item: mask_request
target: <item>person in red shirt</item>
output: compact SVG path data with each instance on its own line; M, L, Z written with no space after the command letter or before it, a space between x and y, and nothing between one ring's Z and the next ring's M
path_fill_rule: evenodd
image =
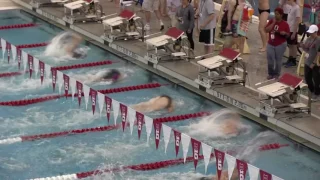
M290 31L288 23L282 19L283 13L283 9L281 8L276 8L275 11L275 18L269 21L265 28L265 32L269 33L269 40L267 45L267 49L268 71L268 75L267 79L279 78L281 70L282 62L282 58L285 52L287 45L287 37L289 37L290 33Z

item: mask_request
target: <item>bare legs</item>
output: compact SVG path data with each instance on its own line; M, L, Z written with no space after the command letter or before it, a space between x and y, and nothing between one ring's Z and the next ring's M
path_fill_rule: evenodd
M269 14L268 12L262 12L259 17L259 32L261 37L262 43L262 47L260 47L260 52L264 52L266 51L267 39L267 33L265 31L265 26L266 26Z

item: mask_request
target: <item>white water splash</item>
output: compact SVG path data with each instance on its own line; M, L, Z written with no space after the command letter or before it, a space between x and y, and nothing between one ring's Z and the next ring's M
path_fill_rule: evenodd
M78 126L92 123L101 117L98 114L92 115L92 112L84 110L78 109L71 109L59 113L49 112L45 112L41 110L41 107L32 107L27 109L25 113L20 117L12 118L0 118L1 123L0 124L0 132L1 130L0 137L3 138L8 138L8 134L10 134L10 137L14 137L19 136L25 134L35 134L42 133L36 130L43 129L51 129L51 131L61 131L61 129L73 129Z
M9 93L16 92L23 92L27 91L34 90L44 89L51 85L51 81L48 79L44 79L42 86L41 83L40 78L38 79L31 79L27 78L19 79L15 78L11 78L3 81L0 81L0 93L3 92L11 92Z
M56 57L52 60L60 62L61 61L78 60L78 59L71 57L66 51L66 44L62 43L62 39L71 32L64 32L59 34L52 39L50 43L46 48L44 52L44 56ZM83 52L81 53L87 54L87 51L90 49L87 47L80 47L82 48L77 48L77 50Z
M251 132L251 127L242 123L240 120L240 116L236 113L227 109L223 109L210 115L211 116L206 116L196 123L191 124L185 128L190 132L187 133L193 136L199 136L207 138L223 138L227 139L238 135L243 132L247 134Z

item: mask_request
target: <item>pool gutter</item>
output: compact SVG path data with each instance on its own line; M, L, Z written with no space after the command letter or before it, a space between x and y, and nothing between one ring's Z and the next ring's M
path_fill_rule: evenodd
M200 90L199 85L193 81L163 66L150 64L141 56L126 49L124 52L124 48L112 43L107 45L105 44L104 40L97 36L74 25L70 25L61 19L54 16L40 9L34 8L30 5L22 1L18 0L12 0L22 6L25 11L41 19L57 26L63 29L71 29L85 36L85 39L91 43L96 45L118 56L119 56L119 52L124 55L120 57L129 61L151 72L169 80L170 81L189 90L215 102L229 108L237 109L239 113L253 120L258 123L267 127L282 134L295 141L319 152L320 152L320 139L307 133L300 130L284 122L271 117L261 117L261 114L248 104L244 104L234 99L227 95L211 89ZM241 103L241 106L238 104Z

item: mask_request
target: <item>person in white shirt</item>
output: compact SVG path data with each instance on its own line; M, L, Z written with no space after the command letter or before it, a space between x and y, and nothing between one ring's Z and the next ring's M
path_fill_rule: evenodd
M288 15L290 11L291 7L287 2L287 0L279 0L279 6L283 9L284 13L282 17L284 21L287 21Z
M171 21L171 27L176 27L177 23L177 20L176 15L178 7L181 6L181 1L179 0L167 0L167 12Z
M144 29L147 31L151 30L150 29L151 13L152 12L154 12L155 13L158 20L159 20L160 26L160 30L161 32L164 28L164 24L163 24L161 16L159 10L159 0L144 0L142 5L142 9L144 10L146 22Z

